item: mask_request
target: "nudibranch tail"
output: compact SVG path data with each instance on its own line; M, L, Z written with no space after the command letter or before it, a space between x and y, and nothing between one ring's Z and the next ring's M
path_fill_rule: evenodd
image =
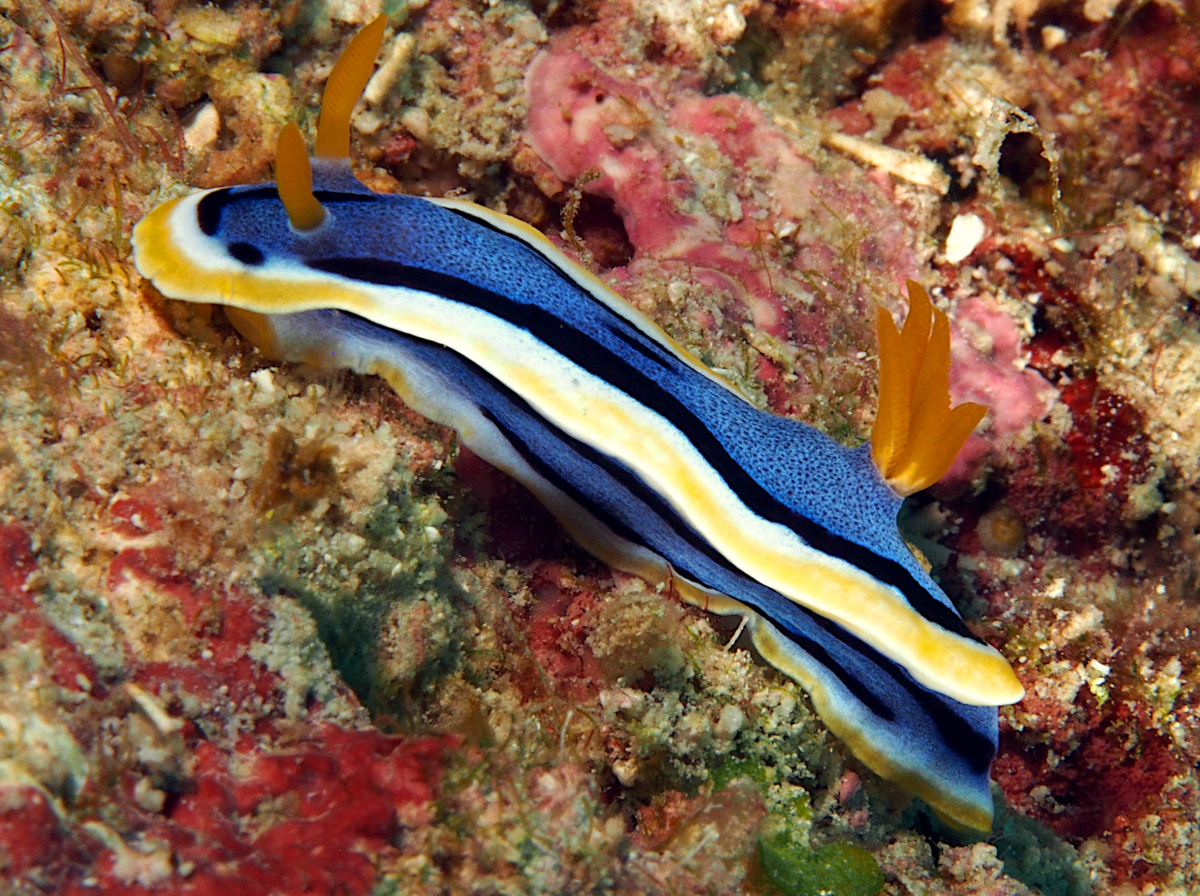
M880 309L878 320L880 364L879 408L871 438L873 461L896 494L907 496L930 486L946 473L968 436L987 413L987 407L969 402L950 408L949 383L950 350L949 324L945 314L933 306L926 291L912 280L907 281L911 307L902 332L897 330L887 310Z
M275 170L277 188L292 227L301 232L313 231L322 224L326 216L326 212L314 195L312 167L304 141L296 122L290 122L281 130L276 149Z
M387 19L383 14L359 30L343 51L330 74L323 92L314 155L323 159L348 159L350 144L350 118L354 107L365 88L373 69L375 60L381 46Z

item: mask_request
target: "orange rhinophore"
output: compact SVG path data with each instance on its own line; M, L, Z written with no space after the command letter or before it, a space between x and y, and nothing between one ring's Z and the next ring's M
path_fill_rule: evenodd
M287 212L291 225L297 230L303 232L315 230L325 220L326 212L314 195L312 166L299 128L295 122L289 122L282 130L277 143L275 164L276 182L280 198Z
M387 20L382 14L361 29L349 43L339 58L324 88L314 154L319 159L348 159L350 143L350 120L352 112L370 77L382 42Z
M370 77L384 34L387 18L381 15L360 30L349 43L332 70L323 92L314 153L316 158L328 164L349 165L350 121L352 112ZM292 121L281 131L276 152L276 180L279 193L293 227L300 232L313 231L325 221L325 211L314 194L312 165L298 126Z

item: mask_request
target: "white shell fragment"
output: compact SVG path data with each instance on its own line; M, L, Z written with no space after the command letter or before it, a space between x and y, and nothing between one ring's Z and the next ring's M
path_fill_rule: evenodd
M822 138L825 145L845 153L883 170L896 177L915 185L931 189L944 196L950 187L949 177L936 162L922 156L839 132L830 132Z
M953 221L946 241L944 250L947 261L953 264L959 263L968 257L986 236L986 228L981 218L974 214L959 214Z
M199 108L184 127L184 139L187 149L193 153L197 153L215 144L219 136L221 124L219 113L212 103L208 102Z

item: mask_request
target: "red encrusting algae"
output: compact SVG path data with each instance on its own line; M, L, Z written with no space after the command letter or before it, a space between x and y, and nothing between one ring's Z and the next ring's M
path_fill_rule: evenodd
M107 582L113 590L132 582L173 599L196 640L196 653L187 661L128 661L121 678L101 683L94 665L50 622L26 584L39 570L30 539L17 525L0 526L0 604L5 620L3 635L39 652L46 672L58 687L75 694L71 733L81 744L105 744L106 759L94 756L82 793L53 796L37 786L6 787L0 817L0 856L11 879L55 880L58 893L141 894L169 885L172 892L188 894L368 894L375 885L378 864L395 852L400 831L430 823L444 757L459 742L453 737L406 738L319 721L287 720L270 707L281 678L247 652L265 633L266 609L235 589L194 587L175 567L169 548L124 549L111 560ZM110 731L130 722L136 702L155 726L132 751L112 741ZM159 526L151 508L139 507L139 533Z

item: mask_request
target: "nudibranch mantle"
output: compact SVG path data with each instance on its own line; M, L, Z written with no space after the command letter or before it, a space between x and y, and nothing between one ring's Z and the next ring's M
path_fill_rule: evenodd
M895 524L901 497L880 471L880 455L901 459L909 486L945 472L921 465L922 443L905 435L909 422L965 424L961 407L950 411L944 385L939 312L912 312L923 332L906 329L885 356L904 387L889 389L888 438L852 451L805 424L759 411L594 276L575 265L529 225L469 203L373 193L354 180L345 157L295 162L281 137L278 175L287 192L272 184L211 190L164 203L139 222L133 234L136 266L167 297L225 305L234 324L271 357L382 375L416 411L456 429L469 448L528 487L582 545L606 562L657 583L670 583L687 599L716 613L744 615L755 644L767 660L805 685L824 720L871 769L912 789L950 820L979 829L990 827L989 767L997 745L996 705L1020 699L1021 687L1003 656L971 634L949 600L904 544ZM295 195L320 203L297 218ZM927 379L940 391L930 399L921 393Z

